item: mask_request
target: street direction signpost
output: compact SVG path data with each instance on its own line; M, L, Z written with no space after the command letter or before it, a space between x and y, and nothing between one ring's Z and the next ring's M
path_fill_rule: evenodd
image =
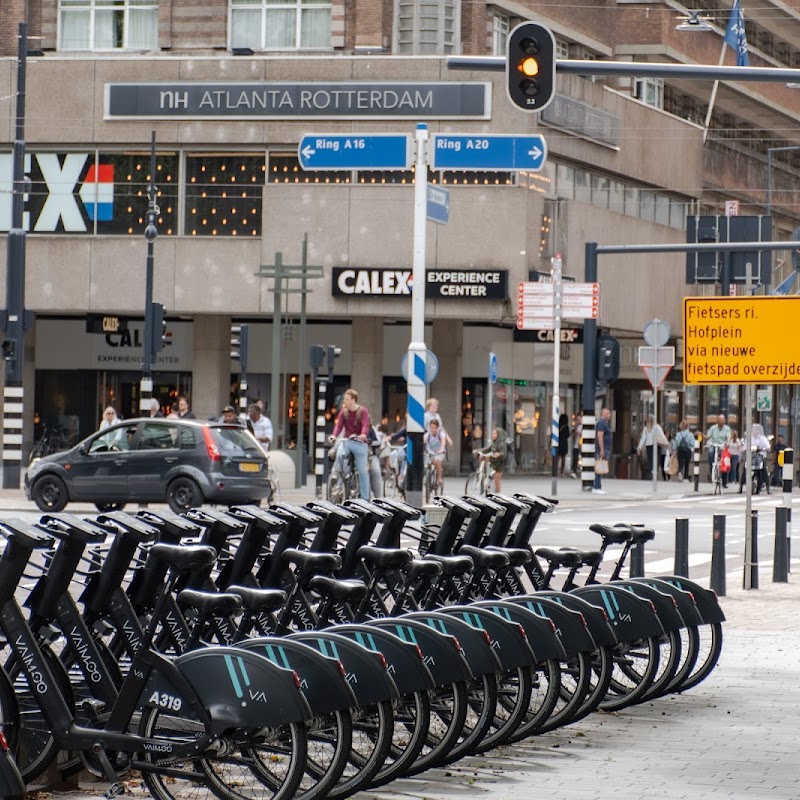
M512 170L540 171L546 162L547 149L544 138L539 135L523 136L495 135L434 134L431 150L431 165L433 169Z
M555 329L554 308L554 283L525 282L518 285L517 328L522 330L543 329ZM561 282L561 317L571 319L597 319L599 310L599 287L597 283L583 283Z
M301 168L305 170L343 170L360 168L390 170L409 170L412 163L412 138L404 134L337 135L315 134L308 134L303 136L298 147L298 155Z
M449 189L436 185L427 183L427 204L426 215L428 220L441 224L445 224L449 223L450 211L450 196Z

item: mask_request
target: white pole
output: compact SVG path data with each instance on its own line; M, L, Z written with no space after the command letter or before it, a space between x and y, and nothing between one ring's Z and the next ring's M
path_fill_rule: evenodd
M426 278L426 253L427 155L428 125L420 122L416 129L416 148L414 205L413 274L411 325L411 339L408 350L407 367L407 384L408 394L406 427L409 445L408 452L409 461L407 499L412 506L422 507L424 409L426 394L426 348L424 337L425 294Z
M486 418L484 428L488 432L489 440L491 439L491 431L493 427L493 386L491 372L491 366L495 354L490 351L487 372Z
M552 409L552 419L551 442L552 464L551 492L553 496L557 496L557 486L558 468L557 464L559 439L559 418L560 414L559 403L560 369L560 343L562 300L562 260L560 252L552 260L552 277L554 288L553 294L554 304L553 314L554 322L554 347L553 370Z

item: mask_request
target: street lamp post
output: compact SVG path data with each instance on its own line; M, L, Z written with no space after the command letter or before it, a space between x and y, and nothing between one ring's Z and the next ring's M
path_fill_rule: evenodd
M145 293L145 315L143 345L142 376L140 384L140 412L142 416L149 416L153 385L152 371L156 352L161 349L156 347L155 336L161 336L161 331L154 331L153 286L154 260L154 244L158 233L156 225L160 211L157 202L157 189L155 183L156 161L156 133L152 131L151 138L150 179L148 189L148 206L146 214L146 225L144 233L147 245Z

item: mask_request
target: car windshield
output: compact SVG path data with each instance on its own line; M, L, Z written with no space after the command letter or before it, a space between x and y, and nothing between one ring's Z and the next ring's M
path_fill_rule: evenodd
M263 455L262 451L257 441L247 430L237 425L211 427L210 429L221 455L230 456L243 456L252 457Z

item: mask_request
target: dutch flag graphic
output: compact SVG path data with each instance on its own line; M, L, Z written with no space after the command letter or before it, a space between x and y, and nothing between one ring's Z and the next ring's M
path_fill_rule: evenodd
M114 177L112 164L92 164L89 168L79 194L87 210L90 220L100 222L110 222L113 218Z

